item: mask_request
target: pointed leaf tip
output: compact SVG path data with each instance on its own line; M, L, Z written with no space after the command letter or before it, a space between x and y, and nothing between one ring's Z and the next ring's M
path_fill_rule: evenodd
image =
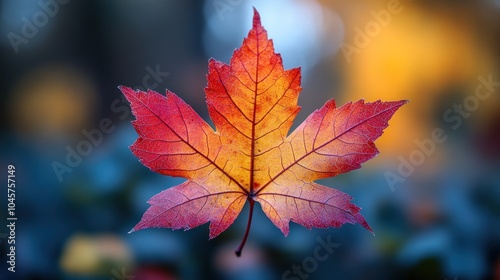
M255 7L253 9L254 13L253 20L253 28L260 27L261 27L261 21L259 12L257 11Z

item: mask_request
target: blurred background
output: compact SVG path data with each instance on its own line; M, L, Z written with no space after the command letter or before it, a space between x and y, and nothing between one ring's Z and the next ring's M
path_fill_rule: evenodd
M0 193L1 279L354 279L500 279L500 82L500 0L355 0L293 0L259 1L225 0L146 1L4 0L0 2L0 61L1 171L4 184ZM185 232L166 229L149 229L127 234L148 207L147 200L155 194L184 180L157 175L141 165L127 147L138 137L129 122L134 118L116 86L125 85L138 89L173 90L209 122L204 95L208 58L213 57L226 63L251 28L252 6L256 7L287 68L302 66L301 112L295 121L296 125L332 97L340 104L363 98L368 101L408 99L412 101L398 111L383 135L376 143L381 153L360 169L322 182L350 194L375 232L374 236L358 225L311 231L293 224L287 239L257 208L249 240L240 259L233 254L244 233L248 212L246 206L237 221L217 238L208 242L208 224ZM16 273L7 272L7 197L7 165L16 166ZM444 141L431 140L436 130L442 132ZM334 251L321 247L325 242L336 243ZM326 258L317 259L316 248L323 248Z

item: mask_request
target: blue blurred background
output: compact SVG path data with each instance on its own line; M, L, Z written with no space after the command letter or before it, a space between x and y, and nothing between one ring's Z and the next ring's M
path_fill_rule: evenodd
M1 279L406 279L500 279L500 84L493 83L500 80L500 0L427 1L423 0L307 0L245 1L241 0L173 1L104 1L50 0L17 1L5 0L0 1L1 158L0 164L3 186L0 192ZM184 180L157 175L141 165L128 148L137 136L130 123L133 117L117 86L126 85L138 89L173 90L209 122L204 96L208 58L213 57L226 63L251 27L252 6L256 7L287 68L302 66L302 92L298 103L303 107L295 124L333 97L339 105L362 98L368 101L408 99L412 101L397 112L383 136L376 143L381 153L360 169L322 182L350 194L375 232L374 236L358 225L346 225L341 228L307 230L294 224L287 239L257 208L249 240L240 259L232 253L243 237L248 211L246 207L234 225L214 240L208 241L208 225L182 232L165 229L149 229L127 234L148 207L147 200L155 194ZM16 273L7 271L7 165L16 166ZM431 140L436 128L447 138L439 143ZM335 243L335 251L321 247L325 242ZM328 255L318 258L315 252L321 249ZM492 79L488 88L483 81Z

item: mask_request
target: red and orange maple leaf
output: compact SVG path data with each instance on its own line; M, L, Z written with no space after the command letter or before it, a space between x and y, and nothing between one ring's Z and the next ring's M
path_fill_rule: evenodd
M188 229L210 222L209 237L214 238L224 231L235 221L247 200L250 205L250 214L244 238L236 253L240 254L248 235L255 201L259 202L265 214L286 236L289 232L289 222L293 221L308 228L338 227L345 223L359 223L371 232L370 227L359 212L360 208L350 203L351 197L343 192L313 182L318 179L330 177L359 168L362 163L374 157L378 152L373 142L382 134L392 116L406 101L366 103L362 100L337 108L333 100L328 101L322 108L312 113L303 123L287 136L293 121L300 109L297 103L300 87L300 67L284 71L281 55L274 53L273 41L268 39L266 30L262 27L259 14L255 9L252 28L240 49L235 50L229 65L210 58L209 65L208 84L205 90L209 114L215 126L215 131L188 105L173 93L167 90L166 97L150 90L144 92L121 86L121 90L129 101L136 119L133 123L139 137L130 149L144 165L154 171L165 175L182 177L189 179L182 184L165 190L149 200L150 207L132 231L153 227Z

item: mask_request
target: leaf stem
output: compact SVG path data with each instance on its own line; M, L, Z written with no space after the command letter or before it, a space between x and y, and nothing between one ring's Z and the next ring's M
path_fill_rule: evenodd
M242 241L236 250L235 253L237 257L240 257L241 255L242 250L245 244L248 237L251 225L253 213L254 205L255 202L251 196L249 196L248 199L250 206L249 216L245 233Z

